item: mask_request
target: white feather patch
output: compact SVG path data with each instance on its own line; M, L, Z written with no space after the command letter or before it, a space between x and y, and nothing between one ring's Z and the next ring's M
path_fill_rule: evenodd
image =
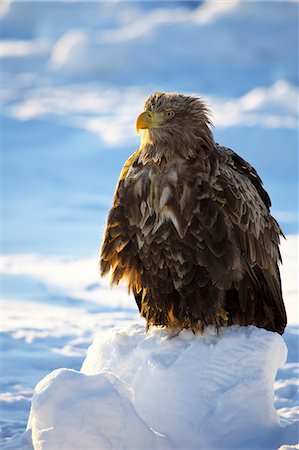
M179 223L177 218L173 211L170 208L164 207L160 214L162 221L165 221L170 220L173 224L177 231L180 236L181 236L181 231Z
M146 202L144 201L142 201L140 206L140 210L143 217L144 216L146 208Z
M170 186L167 186L163 188L162 194L160 198L160 203L159 205L161 210L164 206L165 206L171 197L171 191L169 187Z

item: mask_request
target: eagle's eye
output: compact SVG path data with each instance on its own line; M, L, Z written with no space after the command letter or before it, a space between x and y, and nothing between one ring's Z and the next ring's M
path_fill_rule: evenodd
M164 113L167 118L171 118L174 117L175 114L173 110L169 109L166 109Z

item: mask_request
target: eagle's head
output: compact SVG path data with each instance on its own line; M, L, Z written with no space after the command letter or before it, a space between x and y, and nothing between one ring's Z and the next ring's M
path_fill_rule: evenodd
M159 146L163 145L165 149L171 150L171 152L179 151L183 148L187 154L189 148L194 154L194 149L205 143L210 146L213 141L212 133L210 129L211 125L209 110L205 104L199 97L175 93L155 93L145 101L144 110L138 117L136 123L136 128L139 135L140 129L144 130L142 141L143 145Z

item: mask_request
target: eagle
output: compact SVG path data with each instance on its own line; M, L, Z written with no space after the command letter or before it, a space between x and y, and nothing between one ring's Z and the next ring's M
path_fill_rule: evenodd
M210 110L200 97L175 93L164 93L156 92L145 101L144 110L138 117L136 123L137 132L143 130L140 147L126 161L119 177L101 248L100 269L102 277L111 272L111 284L117 285L122 279L127 282L129 292L133 293L141 315L145 318L147 326L163 326L170 330L190 329L194 332L202 333L206 326L222 327L236 325L243 326L252 325L282 334L287 322L281 287L279 264L281 260L279 245L282 232L277 222L270 213L271 201L256 170L235 152L216 143L213 137Z

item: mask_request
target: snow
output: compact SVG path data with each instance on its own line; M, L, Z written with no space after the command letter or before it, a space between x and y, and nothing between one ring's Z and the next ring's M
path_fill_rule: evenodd
M286 440L290 443L296 443L296 430L291 423L282 425L274 405L273 383L278 369L285 363L287 350L281 335L253 327L231 327L217 332L210 327L202 337L186 330L174 337L161 328L155 326L147 334L142 325L133 324L101 332L91 346L80 372L68 369L58 369L39 382L35 388L27 430L23 437L23 446L31 438L34 449L41 450L57 448L90 448L113 449L153 448L170 449L174 448L237 449L243 448L260 449L272 448Z
M283 444L295 444L298 439L298 335L297 236L289 236L282 244L282 279L289 324L283 336L253 327L223 329L218 336L211 328L202 337L185 330L177 336L169 336L163 329L155 328L146 334L144 322L138 316L134 302L122 287L111 291L105 283L98 284L96 258L71 259L42 257L35 255L3 256L4 293L10 296L3 309L5 328L3 338L3 367L1 383L6 390L2 398L2 409L6 418L5 428L15 437L5 443L7 449L32 449L32 441L36 448L75 448L72 440L75 435L77 448L85 448L89 439L95 439L97 449L106 438L107 448L146 448L145 443L149 441L148 448L186 448L182 441L188 436L190 449L202 441L203 448L219 448L221 439L228 443L230 448L251 448L275 448ZM126 431L133 423L136 428L136 440L144 434L144 446L132 444L133 435ZM113 408L113 424L108 431L104 411L109 415ZM21 433L32 406L27 431ZM117 437L124 447L110 447ZM31 388L38 382L31 404ZM126 422L120 427L125 410ZM259 430L252 438L252 429ZM287 344L287 361L284 365ZM80 429L80 435L72 432ZM229 427L233 423L233 432Z
M281 335L252 327L233 327L216 331L209 328L202 337L186 330L174 337L161 328L155 327L147 334L143 326L134 324L130 326L115 328L101 333L90 347L80 372L68 369L57 369L38 383L34 392L29 420L24 440L31 434L33 449L76 448L126 449L141 448L201 448L210 449L271 448L289 438L295 444L296 431L291 424L282 426L274 406L273 382L278 368L285 364L287 349Z
M103 449L108 448L134 448L156 448L156 436L136 413L131 401L133 392L120 378L111 373L101 373L91 376L87 376L82 373L67 369L60 369L53 372L37 385L32 402L32 409L28 424L28 428L32 430L32 441L35 449L42 450L60 448L98 448Z
M166 331L156 328L146 334L143 326L134 326L114 329L99 336L89 349L87 357L83 364L81 371L90 375L104 371L115 373L132 387L134 392L133 403L138 413L151 428L167 437L175 448L219 448L221 442L226 442L226 448L238 448L264 445L271 440L271 436L278 433L278 416L273 406L274 400L273 384L277 368L284 364L286 357L286 347L280 335L251 327L222 329L219 334L213 330L208 330L203 336L195 335L190 331L183 331L176 337L170 336ZM252 429L256 430L256 436L252 437Z
M288 239L282 242L282 279L289 324L283 337L288 350L287 362L278 370L274 386L274 405L283 429L276 423L271 390L264 379L262 385L269 394L265 415L273 425L272 429L265 426L253 444L256 448L267 435L271 447L295 448L298 414L298 181L297 158L298 85L297 2L212 2L159 2L127 1L76 2L0 2L1 88L1 214L2 294L1 345L1 445L15 450L32 449L32 430L35 446L69 446L56 440L72 438L69 433L58 433L59 421L65 428L72 425L72 436L84 425L95 440L119 438L123 443L132 438L126 431L126 426L138 429L150 448L172 449L176 442L155 432L149 423L160 417L161 426L167 427L167 420L145 402L158 393L145 380L141 387L151 390L142 403L141 391L129 366L123 375L121 364L106 353L112 343L124 360L127 341L127 361L142 371L147 363L150 377L168 392L162 376L164 372L179 386L170 403L178 401L180 392L188 394L192 382L188 373L187 384L179 379L187 368L174 366L189 355L188 341L201 355L210 339L213 350L234 337L224 332L221 336L187 337L185 333L168 340L160 329L144 335L135 303L123 287L110 291L107 280L99 280L97 254L116 182L123 163L139 144L134 125L146 97L154 91L174 91L194 93L206 99L213 110L215 140L235 150L258 170L272 199L272 210ZM257 330L231 331L238 342L264 343L265 356L273 355L271 342L283 348L282 340ZM221 423L242 406L221 396L222 405L213 397L219 409L226 407L223 417L215 411L213 417ZM276 366L256 358L256 375L264 373L269 383L280 363L275 356ZM119 425L125 415L127 422L113 434L113 428L106 431L104 410L111 412L111 401ZM91 344L84 366L99 373L83 373L80 369ZM233 389L219 381L220 393L231 393ZM106 354L112 373L100 361L101 352ZM31 406L35 419L25 433ZM183 407L167 412L185 418ZM194 419L186 421L175 432L191 427ZM32 404L33 389L40 382L45 395L37 388ZM224 370L218 367L213 373L216 380ZM71 400L77 404L75 410L69 413ZM195 358L188 365L198 367L199 360ZM249 407L247 420L255 420ZM42 414L43 407L49 415L49 422ZM195 431L204 440L203 429ZM219 426L214 438L221 439ZM239 429L246 424L237 418ZM257 405L264 410L258 398L254 397ZM208 416L202 421L208 428ZM124 330L117 340L117 330ZM242 385L239 377L235 388ZM89 410L84 402L89 397Z

